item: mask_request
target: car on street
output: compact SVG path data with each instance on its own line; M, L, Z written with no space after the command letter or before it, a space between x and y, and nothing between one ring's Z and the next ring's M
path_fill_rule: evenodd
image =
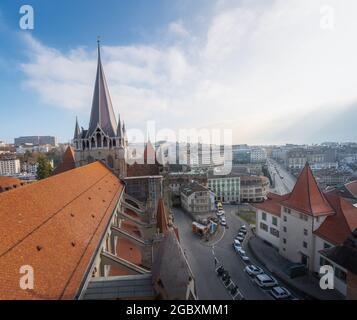
M275 299L279 300L283 299L287 299L291 297L291 294L286 288L277 286L270 290L269 292Z
M242 235L246 235L247 231L245 228L240 228L238 232L244 234Z
M224 215L224 211L217 211L216 214L218 217L223 216Z
M243 236L239 235L234 239L240 240L238 241L243 242L244 238L244 234Z
M246 226L244 225L242 225L239 230L239 232L247 232Z
M250 258L246 255L242 255L240 256L242 260L246 263L249 263L250 262Z
M223 226L227 226L226 218L223 216L221 216L220 219L220 224Z
M241 250L241 245L239 241L235 240L234 239L233 246L234 249L237 253L240 248Z
M272 277L271 276L264 273L256 276L255 280L254 280L257 285L262 288L269 288L274 287L278 285L278 282Z
M264 271L260 267L253 265L249 265L245 268L245 272L249 275L252 276L256 276L263 273Z

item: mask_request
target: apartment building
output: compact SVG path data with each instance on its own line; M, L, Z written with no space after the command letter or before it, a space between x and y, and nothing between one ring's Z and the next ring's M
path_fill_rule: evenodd
M264 200L268 192L270 183L268 178L264 176L242 175L240 178L240 198L241 202L260 202Z
M9 158L2 158L4 159L0 159L0 175L14 175L19 174L21 170L20 161L19 159Z
M224 203L240 203L240 176L232 174L230 175L223 175L219 176L215 175L210 175L208 179L208 187L215 195L215 200L218 201L218 200Z
M192 182L186 186L181 189L181 205L184 210L192 214L202 214L209 213L213 211L215 207L214 198L214 193L207 188L201 185L196 182Z

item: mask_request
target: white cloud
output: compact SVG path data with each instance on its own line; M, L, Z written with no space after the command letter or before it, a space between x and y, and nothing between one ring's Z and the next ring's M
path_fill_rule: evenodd
M323 112L327 108L341 108L357 99L357 42L353 41L357 28L357 21L353 15L357 10L357 2L353 0L330 0L329 4L335 9L335 28L331 30L320 29L321 8L326 2L317 0L276 0L257 5L247 1L239 6L230 1L220 1L206 28L204 36L185 29L181 21L171 23L167 29L174 40L170 45L156 44L103 47L103 62L114 105L129 125L137 125L142 121L155 119L161 127L171 128L192 127L230 127L234 129L236 142L264 142L268 132L279 132L283 128L289 129L289 125L313 110ZM66 108L86 110L89 116L95 73L95 50L78 49L65 53L47 47L30 37L26 37L31 52L30 61L20 66L27 76L26 85L38 92L43 100L49 104Z

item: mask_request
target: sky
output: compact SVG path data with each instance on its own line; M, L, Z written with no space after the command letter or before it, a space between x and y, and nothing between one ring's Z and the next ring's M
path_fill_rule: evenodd
M175 0L85 0L70 1L38 0L29 1L1 0L0 5L0 139L11 143L14 137L26 135L55 135L62 142L68 142L73 136L76 115L84 129L88 126L96 69L96 39L100 35L102 61L115 111L125 121L127 128L145 129L148 121L155 121L156 130L169 129L232 129L234 143L260 144L313 143L328 141L357 141L357 42L355 38L357 30L357 0ZM22 30L19 25L20 7L24 4L32 5L34 12L34 30Z

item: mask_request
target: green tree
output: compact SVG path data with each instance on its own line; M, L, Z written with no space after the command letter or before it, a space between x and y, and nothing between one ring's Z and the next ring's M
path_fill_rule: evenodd
M50 161L44 156L42 155L38 157L37 180L38 178L39 180L44 179L48 177L52 174L53 169L51 164Z

